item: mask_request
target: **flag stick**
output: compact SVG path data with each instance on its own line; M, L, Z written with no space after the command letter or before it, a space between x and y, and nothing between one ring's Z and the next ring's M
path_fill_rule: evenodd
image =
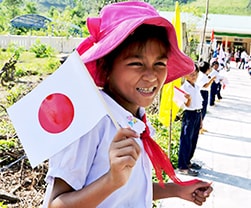
M209 0L207 0L206 3L206 9L204 23L203 31L201 41L201 45L199 57L199 60L201 60L203 53L204 46L204 42L206 30L207 23L208 17L209 4Z
M170 121L169 126L169 133L168 148L168 157L171 158L171 149L172 133L172 115L173 111L172 113L173 107L173 101L174 100L170 99L171 104L170 107L171 105L170 110L170 118L169 123ZM174 91L173 93L174 84L173 81L171 84L171 98L173 98Z
M107 103L104 100L104 99L99 91L99 90L93 79L87 70L85 70L86 73L90 80L92 80L93 84L98 96L99 96L101 101L107 112L107 114L111 119L117 130L121 129L120 128L120 127L116 120L112 114L108 106L107 107ZM81 63L83 63L80 57L81 56L76 56L79 57Z
M171 155L171 148L172 134L172 107L170 110L170 118L169 133L168 148L168 156L170 159Z

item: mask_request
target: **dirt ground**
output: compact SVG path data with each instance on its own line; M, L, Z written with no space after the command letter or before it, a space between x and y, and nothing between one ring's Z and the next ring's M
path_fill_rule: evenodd
M37 168L33 169L28 165L26 165L26 159L24 159L19 162L11 167L6 169L2 169L0 173L0 182L1 186L0 191L0 200L10 208L19 208L38 207L42 204L45 190L46 186L45 185L44 178L46 174L47 170L47 165L48 164L44 163Z

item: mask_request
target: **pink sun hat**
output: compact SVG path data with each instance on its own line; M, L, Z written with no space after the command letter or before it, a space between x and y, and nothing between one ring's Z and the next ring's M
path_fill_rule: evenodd
M108 5L101 10L99 17L89 18L87 20L87 25L90 35L76 48L87 68L94 80L97 86L102 87L104 84L99 79L97 75L96 61L109 53L119 45L138 27L143 24L147 24L165 27L167 31L167 38L170 44L170 50L168 54L168 59L167 66L168 74L165 83L167 83L192 72L194 69L194 62L185 54L179 50L175 30L172 24L166 19L160 16L153 6L147 3L139 1L130 1L126 2L121 2Z

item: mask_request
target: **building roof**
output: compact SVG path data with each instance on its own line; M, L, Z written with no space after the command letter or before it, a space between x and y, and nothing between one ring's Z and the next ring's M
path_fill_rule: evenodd
M251 16L241 16L233 15L213 14L208 14L207 24L206 28L206 32L207 34L211 34L212 30L214 30L215 35L230 36L237 37L246 37L251 38ZM187 25L192 24L194 24L197 30L201 31L203 29L205 20L205 14L201 17L194 16L193 14L187 13L181 13L181 21L187 23ZM162 16L171 21L174 16L174 12L159 12L161 16Z
M40 29L47 29L47 23L52 22L52 19L46 17L41 15L35 14L25 14L27 15L23 15L16 17L10 21L11 25L16 28L23 28L39 30ZM71 29L69 29L72 34L80 34L82 37L82 32L80 27L74 24L65 22L63 22L60 24L66 25L70 28Z
M51 19L44 16L43 16L36 14L25 14L27 15L23 15L16 17L10 21L10 22L13 27L20 28L37 29L46 28L46 24L49 22L51 22Z
M251 36L251 16L245 16L227 15L213 14L209 14L208 17L208 21L207 28L211 30L213 30L217 32L234 33L243 34L247 34Z

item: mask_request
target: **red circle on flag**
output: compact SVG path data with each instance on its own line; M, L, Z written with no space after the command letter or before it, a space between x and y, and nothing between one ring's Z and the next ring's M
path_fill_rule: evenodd
M72 103L70 99L66 95L59 93L55 93L47 96L42 102L39 109L38 116L39 121L42 128L48 132L53 133L59 133L63 131L68 128L72 121L74 116L74 108Z

